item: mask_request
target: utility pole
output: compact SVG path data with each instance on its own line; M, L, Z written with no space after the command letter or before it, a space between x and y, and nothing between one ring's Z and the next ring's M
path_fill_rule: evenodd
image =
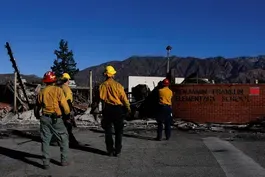
M14 72L14 105L12 106L14 106L13 110L14 108L14 113L17 113L17 101L16 103L17 99L17 72Z
M89 73L89 79L90 77L89 82L90 80L89 85L89 92L90 90L89 95L89 100L91 105L92 103L92 70L90 70Z
M169 62L169 58L170 52L172 49L172 47L171 46L167 46L166 48L167 52L167 75L169 72L169 67L170 69Z

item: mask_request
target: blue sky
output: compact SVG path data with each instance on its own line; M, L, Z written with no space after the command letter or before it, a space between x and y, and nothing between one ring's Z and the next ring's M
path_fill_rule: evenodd
M4 47L5 42L9 41L22 74L34 74L42 76L45 71L49 70L55 58L53 51L57 48L61 38L68 40L70 49L74 51L75 59L80 69L96 65L113 60L123 60L133 55L145 56L150 55L166 56L165 46L169 45L173 46L172 54L179 56L207 57L220 55L227 57L259 55L265 54L265 15L264 11L265 5L265 0L151 0L77 0L73 1L67 0L42 1L30 0L9 0L1 2L0 9L0 47L0 57L1 61L0 68L0 73L7 73L14 72Z

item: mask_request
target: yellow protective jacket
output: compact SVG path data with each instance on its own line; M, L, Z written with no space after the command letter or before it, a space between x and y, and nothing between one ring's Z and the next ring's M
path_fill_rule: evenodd
M172 106L170 105L172 105L172 101L171 101L173 94L171 90L167 87L162 87L164 88L159 89L159 104L168 105Z
M70 113L70 109L66 99L63 91L61 87L50 85L48 86L47 86L43 89L40 92L37 98L37 106L41 108L42 108L42 113L45 114L57 114L57 116L61 116L62 114L61 108L63 108L64 112L66 115Z
M62 88L63 89L66 99L67 100L71 100L69 101L73 102L73 95L72 91L68 85L64 84L63 83Z
M128 111L132 111L130 109L130 104L127 98L127 96L122 85L116 81L112 78L109 78L99 86L99 93L100 99L104 101L105 103L113 105L122 105L126 107Z

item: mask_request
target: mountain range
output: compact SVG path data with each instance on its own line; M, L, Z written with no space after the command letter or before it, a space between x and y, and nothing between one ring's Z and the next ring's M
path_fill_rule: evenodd
M38 76L34 75L25 75L21 74L21 77L27 81L27 82L35 84L38 83L42 82L41 81L41 80ZM0 84L4 84L8 82L9 81L13 81L14 79L14 74L0 74Z
M265 82L265 55L261 55L254 57L243 57L231 58L215 57L202 59L193 57L182 57L172 56L169 58L170 64L170 69L174 69L174 77L188 77L192 75L201 78L207 78L216 82L214 83L254 83L256 79L260 82ZM78 72L75 78L77 85L82 86L89 86L89 71L91 70L93 74L93 84L99 83L103 81L103 74L105 66L112 65L116 69L117 73L115 77L125 88L128 86L128 76L166 76L167 58L158 56L134 56L122 61L112 61L95 66L89 67ZM34 75L22 75L29 82L38 82L38 77ZM5 81L9 78L12 78L12 74L0 74L0 83Z
M194 75L199 78L206 78L210 80L214 80L216 84L217 83L254 83L257 78L260 82L264 82L265 74L265 55L254 57L243 57L231 58L215 57L202 59L193 57L181 57L171 56L169 59L170 65L170 69L174 69L174 77L183 77L185 78ZM166 76L167 58L163 57L157 57L147 56L145 57L133 56L123 61L113 61L105 63L100 65L87 68L79 72L76 76L76 82L82 86L88 85L89 81L89 71L92 70L93 76L93 82L101 82L103 79L102 75L105 66L110 65L114 66L117 71L116 79L126 87L128 84L128 76Z

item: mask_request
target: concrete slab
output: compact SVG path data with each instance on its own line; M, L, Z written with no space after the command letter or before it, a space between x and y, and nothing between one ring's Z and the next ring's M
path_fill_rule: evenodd
M230 143L226 141L220 139L216 137L209 137L204 139L204 142L209 149L213 154L220 165L226 174L227 177L234 177L238 176L239 177L264 177L265 171L265 169L251 158L235 147Z

